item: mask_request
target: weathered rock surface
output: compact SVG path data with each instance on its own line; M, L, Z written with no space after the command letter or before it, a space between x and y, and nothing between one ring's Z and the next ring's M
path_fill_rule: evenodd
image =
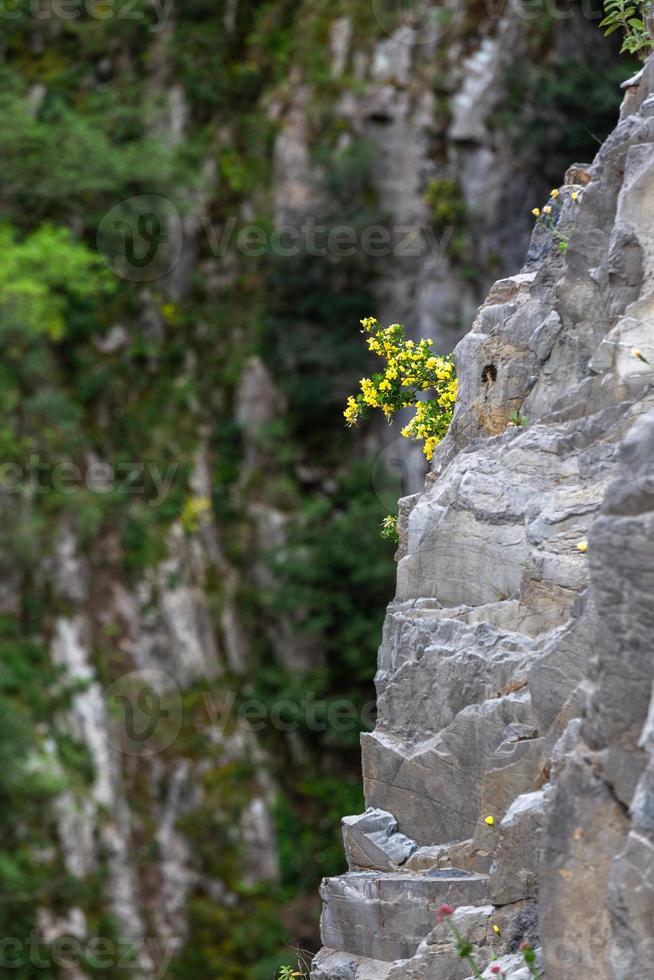
M412 956L433 924L433 909L444 903L469 905L486 901L489 893L488 877L454 869L415 873L397 873L353 872L343 876L324 880L322 888L324 910L321 927L326 946L387 962Z
M396 870L406 862L417 849L416 843L403 835L397 832L397 824L392 815L381 810L369 808L364 815L347 817L343 821L343 838L348 864L351 870L362 870L369 868L388 870Z
M389 607L379 659L377 727L362 739L367 814L345 821L346 847L352 872L323 885L323 951L314 962L315 979L463 980L472 972L456 957L445 925L435 927L435 910L444 900L459 906L456 915L488 977L492 957L513 980L529 976L518 944L541 942L546 980L588 976L617 980L652 977L654 924L654 604L654 63L654 58L628 86L621 120L591 166L574 165L551 205L566 248L542 225L537 225L522 273L496 283L456 352L461 391L454 421L423 492L403 502L396 601ZM457 878L456 860L476 877Z

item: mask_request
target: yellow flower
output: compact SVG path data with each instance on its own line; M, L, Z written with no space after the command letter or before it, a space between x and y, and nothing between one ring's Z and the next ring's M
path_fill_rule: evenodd
M558 189L553 189L550 194L551 197L556 199L557 197L558 199L559 193L560 193Z
M489 826L494 826L495 822L494 816L490 815L485 818L484 822Z
M363 399L366 404L372 407L378 407L379 403L378 395L373 382L369 379L363 378L360 383Z
M193 533L199 530L202 517L210 512L211 508L211 502L209 498L203 497L188 497L184 504L181 515L181 522L185 530L189 533Z
M433 341L426 338L416 341L405 339L404 328L397 323L383 329L374 317L367 317L361 320L362 329L371 333L367 340L368 349L386 361L386 372L360 380L360 394L349 398L344 409L344 417L349 426L366 416L367 407L381 409L389 422L399 407L414 407L414 418L401 430L403 436L422 442L425 457L430 460L447 431L453 415L457 392L457 383L454 365L450 357L435 356L432 352ZM427 401L414 400L417 390L429 391L430 396Z
M428 461L432 460L434 452L439 442L439 440L436 436L432 436L426 439L423 449L423 453Z
M586 539L580 541L577 545L577 549L582 553L586 553L588 549L588 543Z
M575 191L573 191L571 195L571 199L575 202L579 200L579 192Z
M543 208L543 213L548 215L552 213L552 207L548 205Z
M377 324L377 319L374 317L365 317L360 322L364 329L364 330L369 331Z
M541 213L541 212L540 208L537 207L531 210L533 211L531 212L534 216L539 217Z
M499 936L501 935L501 931L499 927L495 924L493 924L492 927L494 933Z
M351 426L356 423L360 414L360 408L353 396L349 396L346 407L343 414L346 420L347 425Z

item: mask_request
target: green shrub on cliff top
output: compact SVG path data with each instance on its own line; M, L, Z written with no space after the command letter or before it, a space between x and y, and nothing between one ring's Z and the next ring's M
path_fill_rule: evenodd
M654 39L651 28L654 9L650 0L605 0L605 16L600 25L604 30L605 36L609 36L621 29L625 32L621 52L635 54L645 58L654 47Z

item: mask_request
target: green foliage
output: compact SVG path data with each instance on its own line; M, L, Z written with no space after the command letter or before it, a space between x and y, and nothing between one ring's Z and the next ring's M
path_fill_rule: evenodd
M651 19L654 12L651 0L605 0L605 16L600 25L607 37L621 29L625 34L621 50L624 53L635 54L645 58L654 47L654 40L651 29Z
M26 640L19 620L4 615L0 620L0 803L3 813L12 817L4 820L0 844L0 929L3 936L24 939L36 928L37 905L51 901L53 887L63 897L74 885L62 866L55 847L57 835L53 805L55 797L63 788L75 785L76 777L68 767L71 763L85 779L87 773L79 748L70 740L52 745L44 732L50 732L55 710L65 705L67 697L63 691L58 703L51 690L58 681L58 675L43 647L34 641ZM34 975L21 954L11 975L23 980ZM55 973L45 969L42 976L54 979ZM47 963L47 949L40 950Z
M435 228L442 229L450 225L460 225L465 221L466 215L465 203L461 189L457 181L446 178L433 178L429 181L425 194L425 201L430 210L431 221Z
M399 536L397 528L398 519L396 515L387 515L381 523L381 537L388 539L396 543L399 543Z
M293 978L302 978L308 976L303 969L299 970L292 966L282 966L278 975L278 980L293 980Z
M45 224L19 243L12 228L6 224L0 226L0 335L4 335L5 341L20 344L20 335L32 336L42 334L52 340L61 340L65 331L65 315L73 300L80 300L115 289L115 283L97 255L75 240L67 229Z
M536 953L535 951L529 942L526 941L520 944L520 949L522 952L524 961L526 965L530 975L538 980L542 980L541 972L536 963Z
M521 413L516 409L511 413L510 418L510 425L516 427L527 427L529 424L529 419L525 416L521 415Z
M464 195L459 182L454 179L444 177L430 179L423 197L429 209L430 219L435 231L441 235L443 243L446 244L448 257L458 274L463 277L477 279L479 275L480 269L472 250L472 241Z
M307 495L299 512L289 523L285 548L270 554L269 560L279 587L270 595L269 604L290 618L294 628L310 637L321 638L329 666L331 687L336 692L347 693L353 680L369 682L374 673L376 653L384 608L393 590L394 570L387 545L380 541L376 528L385 514L383 505L373 492L370 464L352 464L350 471L343 476L330 496L319 494ZM356 538L357 548L351 548Z
M249 113L265 83L270 85L279 80L294 54L297 42L292 27L295 5L287 0L275 0L259 3L249 0L233 6L226 0L190 0L176 15L176 29L169 45L172 68L190 98L200 122L204 122L213 111Z
M593 159L600 144L614 127L621 98L620 86L628 72L637 66L632 63L617 63L599 45L597 52L585 47L577 59L563 58L554 55L544 56L533 62L530 68L509 68L506 79L506 96L499 109L489 121L507 137L521 154L533 154L543 178L544 188L558 184L570 161L588 161Z
M321 874L338 873L344 868L340 822L344 813L359 812L364 804L358 767L360 730L371 728L374 693L372 682L384 608L393 591L394 568L389 548L378 536L375 519L382 520L383 506L372 491L370 464L357 464L341 479L329 497L314 491L288 523L285 547L267 556L276 582L268 597L269 614L285 617L293 632L315 647L318 657L315 669L307 673L287 672L271 663L264 649L254 683L244 695L264 704L266 719L271 719L277 704L288 704L287 714L308 754L308 765L298 774L286 734L269 722L259 736L275 763L274 776L282 789L276 801L275 816L284 898L289 901L295 894L315 896Z
M189 905L190 930L194 940L186 945L171 967L170 977L185 980L190 976L212 976L235 980L252 976L258 963L275 955L283 946L284 932L279 915L279 905L272 882L263 882L255 886L242 880L247 858L238 831L243 813L254 795L262 792L254 764L216 760L211 768L205 764L210 755L209 745L197 745L194 751L202 752L204 773L202 802L180 821L179 828L193 843L196 862L203 870L203 880L193 891ZM226 890L227 900L217 902L205 882L216 881ZM192 695L188 694L186 709L192 711Z
M325 453L327 431L332 439L339 412L339 405L353 379L365 369L366 360L346 324L362 317L372 304L371 284L380 267L358 247L353 255L339 256L331 253L328 244L330 231L339 226L347 226L357 238L365 228L375 225L384 226L385 219L371 186L372 160L370 144L360 139L343 151L328 151L320 154L320 162L329 175L329 203L316 218L316 227L322 229L316 239L318 254L310 254L303 241L299 255L290 257L271 256L269 264L269 303L263 331L263 346L267 361L288 398L291 434L302 443L306 452Z
M111 95L93 94L85 114L74 111L63 98L49 96L36 113L26 93L9 89L0 94L0 140L3 146L3 163L0 186L3 198L30 207L34 214L41 215L47 210L56 218L66 217L72 210L81 211L86 222L98 221L106 210L120 199L145 189L150 193L156 193L174 173L171 152L160 142L141 136L143 125L142 108L114 103Z
M300 891L310 894L317 888L321 877L341 874L345 869L340 827L343 815L361 812L365 807L360 777L321 773L317 777L300 781L291 796L280 795L275 810L275 822L278 839L282 882L287 898Z

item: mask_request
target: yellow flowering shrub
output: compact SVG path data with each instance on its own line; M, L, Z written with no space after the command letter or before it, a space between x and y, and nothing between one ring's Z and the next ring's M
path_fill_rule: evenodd
M560 251L564 254L568 251L569 238L557 229L556 224L559 214L558 199L561 193L557 188L550 191L550 200L554 200L554 205L548 203L542 209L538 207L533 208L531 212L543 226L553 237L557 244ZM573 201L578 204L580 201L580 195L578 191L573 191L570 196Z
M383 328L374 317L366 317L361 323L369 348L385 362L385 368L371 377L360 379L360 393L349 397L344 413L347 424L351 426L367 416L371 409L380 409L389 422L398 410L409 407L415 408L415 415L401 431L404 437L423 442L423 452L428 460L432 459L434 451L448 430L452 417L457 394L457 380L452 356L437 356L432 352L433 340L421 339L418 343L406 339L404 327L398 323ZM421 396L428 392L432 394L426 401Z
M202 517L210 512L211 508L211 502L208 498L191 496L187 498L184 504L181 515L181 522L185 531L190 534L197 532L200 526Z
M382 538L390 539L396 543L399 543L399 536L397 526L398 519L396 515L387 515L381 523L381 530L380 534Z

